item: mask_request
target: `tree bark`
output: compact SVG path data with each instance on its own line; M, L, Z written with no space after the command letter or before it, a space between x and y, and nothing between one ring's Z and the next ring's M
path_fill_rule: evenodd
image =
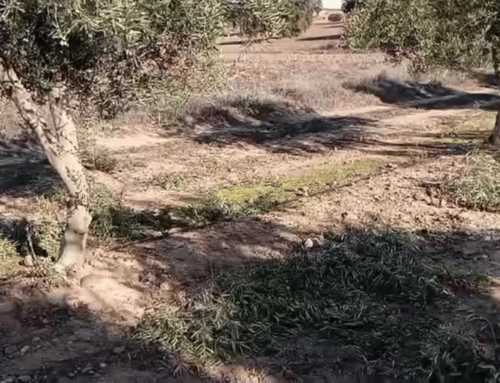
M494 129L489 139L490 144L496 146L500 146L500 104L496 119ZM492 48L492 55L495 74L496 78L499 83L499 90L500 88L500 50L497 48Z
M91 217L90 193L83 166L79 158L76 127L73 121L64 110L58 98L50 102L50 109L52 121L51 127L41 116L38 107L22 84L13 70L0 60L0 88L4 89L7 94L16 106L19 113L28 126L34 131L40 143L44 153L63 181L69 193L67 220L67 225L61 247L61 255L57 263L58 267L64 268L80 265L86 257L86 243Z

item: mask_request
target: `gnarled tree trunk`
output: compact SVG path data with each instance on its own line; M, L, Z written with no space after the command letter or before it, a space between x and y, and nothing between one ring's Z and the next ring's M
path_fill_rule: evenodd
M58 267L65 268L81 264L85 258L87 236L91 219L89 186L86 179L83 167L79 159L76 127L73 121L64 110L57 99L50 103L50 110L52 118L51 127L41 116L39 110L30 95L19 80L15 72L0 60L0 85L17 107L19 113L28 126L35 132L46 156L63 181L69 193L70 199L68 204L67 225L62 245L62 253L57 263Z
M499 106L499 110L497 115L494 129L489 139L489 140L492 145L499 146L500 144L500 104ZM499 83L499 90L500 88L500 50L497 48L492 48L492 54L493 62L496 78Z

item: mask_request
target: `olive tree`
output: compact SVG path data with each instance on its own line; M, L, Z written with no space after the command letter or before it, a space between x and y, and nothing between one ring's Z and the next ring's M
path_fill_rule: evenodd
M347 41L352 48L380 48L397 58L409 58L417 71L423 71L433 66L467 71L475 68L487 66L493 67L496 76L500 81L500 1L493 0L364 0L356 6L350 17L347 28ZM490 140L491 144L500 145L500 118L498 116Z
M58 173L67 189L69 197L66 228L58 266L64 268L81 263L85 255L86 241L92 217L90 190L79 155L76 126L72 116L76 111L84 113L97 109L105 116L112 117L134 103L135 90L153 78L167 76L172 66L193 62L201 55L208 55L216 50L217 40L223 36L229 21L238 26L241 33L252 36L295 36L311 24L315 0L125 0L0 0L0 89L15 105L26 126L35 133L48 160Z

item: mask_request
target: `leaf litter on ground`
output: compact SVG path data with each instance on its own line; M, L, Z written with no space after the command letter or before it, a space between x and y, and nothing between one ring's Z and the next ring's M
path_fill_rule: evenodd
M461 265L428 256L419 244L422 239L412 234L389 231L354 230L327 240L317 252L296 255L282 260L269 260L257 266L222 272L215 278L212 288L193 299L184 307L166 306L151 312L136 329L137 336L148 343L158 344L165 351L179 355L191 367L201 368L215 363L230 362L247 357L286 359L289 364L297 366L307 360L326 365L340 374L351 373L385 374L395 376L426 377L453 374L464 377L474 373L489 374L499 370L494 358L494 347L485 347L481 341L485 328L478 330L468 318L455 314L460 304L460 294L483 294L488 290L489 278L469 271Z

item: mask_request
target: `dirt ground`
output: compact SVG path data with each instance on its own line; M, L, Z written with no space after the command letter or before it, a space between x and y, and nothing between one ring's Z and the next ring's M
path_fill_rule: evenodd
M215 223L199 229L174 228L167 232L153 232L144 240L105 244L91 241L91 259L61 287L54 288L38 277L36 268L19 267L16 273L0 277L0 382L149 381L202 381L179 367L180 362L153 349L145 349L134 341L129 330L147 311L166 301L181 302L204 289L213 274L219 270L253 264L263 260L285 257L302 248L307 239L321 239L327 232L337 232L346 227L386 227L418 230L430 233L452 232L445 247L449 256L464 259L477 269L500 278L500 221L497 213L467 210L442 191L439 185L462 170L471 142L447 142L445 119L481 119L487 128L493 118L490 110L500 103L497 94L483 83L447 74L440 83L410 78L406 66L390 64L380 53L351 53L340 48L341 25L322 20L298 40L278 40L247 48L234 36L222 43L222 50L231 78L231 94L271 95L284 105L301 105L268 117L243 116L230 106L218 118L192 122L191 128L172 133L125 117L111 133L103 128L97 136L98 146L107 148L122 166L110 173L94 171L92 175L122 196L122 205L136 209L159 209L165 206L183 206L207 196L213 190L254 184L369 160L378 165L361 177L332 184L318 182L267 214ZM1 140L0 145L0 215L5 218L28 217L39 220L50 209L39 196L58 184L32 139L8 133L16 120L12 107L6 104L0 113ZM219 366L203 376L214 381L259 381L243 367ZM151 180L164 173L183 174L182 188L162 188ZM289 381L282 376L269 376L268 382ZM500 288L492 289L493 300L500 300Z

